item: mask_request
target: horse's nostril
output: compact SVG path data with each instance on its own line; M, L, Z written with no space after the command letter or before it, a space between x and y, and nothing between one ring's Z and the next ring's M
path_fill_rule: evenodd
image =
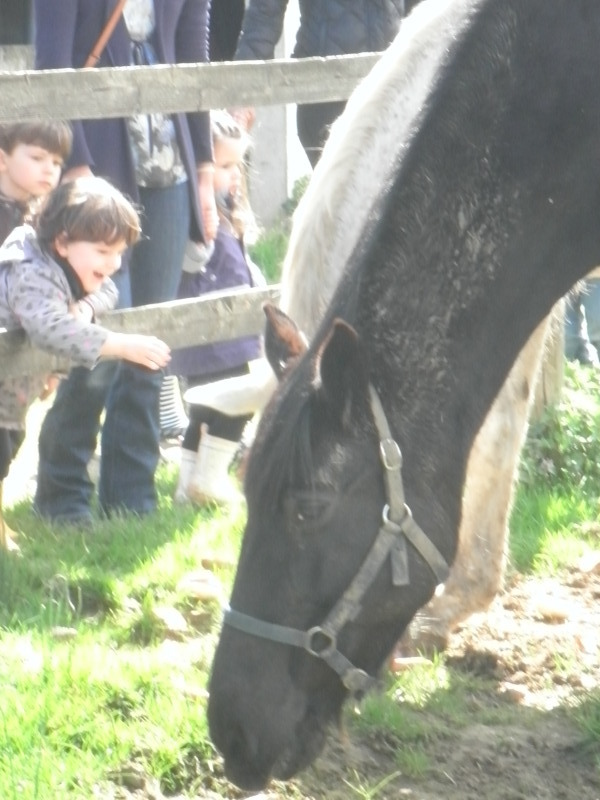
M245 790L255 791L263 789L268 783L270 779L271 764L266 764L264 758L259 755L257 737L238 723L224 724L220 737L212 734L224 758L225 775L230 781Z

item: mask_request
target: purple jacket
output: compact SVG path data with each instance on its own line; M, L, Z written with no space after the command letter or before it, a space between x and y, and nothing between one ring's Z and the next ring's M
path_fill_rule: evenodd
M36 68L44 69L81 67L100 34L117 0L34 0ZM73 121L74 142L68 167L89 165L94 173L108 179L134 201L138 196L126 124L123 118ZM208 60L208 32L209 0L154 0L156 20L154 43L159 62L170 64L204 62ZM208 112L173 115L183 161L188 175L193 214L191 236L196 240L202 240L202 224L198 196L196 164L213 160ZM97 65L102 67L130 65L130 40L122 18L117 25Z
M213 254L202 271L195 273L183 272L178 292L178 299L198 297L207 293L232 288L254 285L242 242L221 225L218 230ZM169 369L173 374L190 377L206 376L241 366L261 355L261 346L260 337L250 336L214 344L184 348L173 351Z

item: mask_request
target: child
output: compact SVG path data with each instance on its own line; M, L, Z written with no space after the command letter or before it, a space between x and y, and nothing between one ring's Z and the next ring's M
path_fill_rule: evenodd
M253 220L245 195L243 177L244 161L249 142L246 134L230 115L224 112L212 112L211 123L215 163L214 187L219 215L219 226L212 253L207 261L203 261L200 248L196 247L196 262L193 251L186 259L178 294L179 298L196 297L208 292L243 286L264 285L264 278L246 255L243 238ZM239 413L237 408L228 408L226 403L217 409L212 405L193 404L190 408L190 421L182 442L180 474L175 499L180 502L189 499L200 504L213 502L226 503L234 498L236 493L228 476L228 468L238 448L242 432L252 413ZM186 377L189 386L208 384L221 379L248 374L248 363L261 355L260 337L252 336L221 343L177 350L173 356L172 373ZM202 404L202 391L199 395Z
M38 201L58 184L63 165L70 152L72 137L71 129L67 122L48 120L49 121L22 122L0 125L0 245L11 231L33 217ZM24 438L24 431L0 428L0 464L8 464L15 456ZM14 550L18 549L10 536L0 514L0 543ZM2 508L2 483L6 475L6 470L0 470L0 513Z
M85 177L61 185L50 193L34 226L24 225L14 230L0 249L0 326L9 329L24 328L33 344L49 352L69 358L73 363L91 368L102 358L121 358L158 371L170 361L169 346L152 336L112 332L95 323L95 314L113 308L117 300L116 288L110 277L119 269L123 252L138 240L140 233L139 217L133 206L117 189L101 178ZM27 408L42 388L43 379L35 375L0 380L0 427L13 432L23 431ZM0 543L6 548L12 547L0 505ZM1 453L0 480L5 478L14 453Z
M34 212L33 203L58 185L63 165L70 152L72 140L71 128L67 123L59 121L40 121L0 125L0 245L13 229L22 224Z

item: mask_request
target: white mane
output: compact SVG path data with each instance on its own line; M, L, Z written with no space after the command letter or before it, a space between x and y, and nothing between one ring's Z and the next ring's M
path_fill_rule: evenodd
M437 72L476 5L472 0L424 0L403 22L399 34L374 68L352 94L344 112L333 125L321 158L295 214L287 255L283 265L281 306L308 336L312 336L329 302L343 270L369 218L377 215L377 208L392 170L396 170L407 147L434 83Z

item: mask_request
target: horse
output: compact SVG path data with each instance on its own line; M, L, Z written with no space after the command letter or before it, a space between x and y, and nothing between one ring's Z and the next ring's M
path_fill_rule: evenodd
M246 790L262 789L271 778L288 779L315 760L346 699L368 692L399 637L445 579L456 554L467 468L474 441L519 353L561 296L600 262L600 100L595 89L600 66L600 8L594 0L503 0L426 0L411 13L394 43L352 97L330 136L313 179L340 185L368 207L354 233L339 282L310 344L284 311L268 306L264 347L279 384L262 416L249 457L245 480L247 519L235 580L213 661L207 710L211 738L223 756L227 778ZM337 153L345 150L356 158L352 172L336 171Z
M506 565L508 544L508 523L518 476L519 455L527 433L529 418L546 344L550 338L550 318L538 326L519 355L480 430L471 449L466 476L457 553L445 585L415 617L403 638L399 652L426 652L445 649L452 631L473 613L485 610L501 589ZM289 315L308 338L312 338L327 308L351 251L365 222L378 185L369 175L354 175L363 143L377 142L381 148L378 121L359 117L354 119L352 146L337 144L338 138L343 138L347 125L334 129L325 160L327 167L317 170L298 206L282 270L280 307ZM419 70L431 71L433 66L428 51L413 53L407 70L395 78L407 84L399 94L403 104L398 106L389 133L400 140L406 139L413 116L409 106L420 96L412 91L409 84ZM268 387L259 389L261 408L275 387L271 380ZM345 181L331 180L330 174L345 174ZM562 320L562 301L556 313L557 325Z

